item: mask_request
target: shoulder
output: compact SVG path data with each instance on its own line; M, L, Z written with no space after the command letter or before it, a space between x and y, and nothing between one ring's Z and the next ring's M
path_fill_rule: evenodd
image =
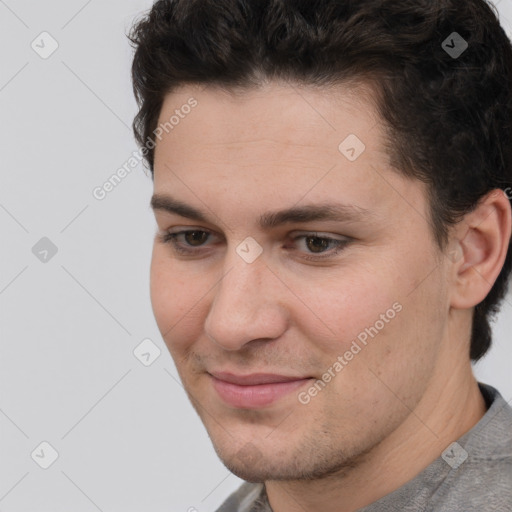
M452 470L450 474L445 480L434 495L427 510L431 512L453 512L457 511L472 512L478 512L485 510L500 512L512 511L512 457L508 456L495 459L489 458L472 458L468 457L467 461L456 470Z
M245 482L232 494L227 498L216 512L249 512L256 501L259 497L263 489L263 484L258 484Z
M491 404L484 418L469 432L458 441L464 452L465 460L457 467L452 468L444 481L435 494L430 511L471 511L490 510L499 512L512 510L512 408L495 389L488 386L481 385L483 393Z

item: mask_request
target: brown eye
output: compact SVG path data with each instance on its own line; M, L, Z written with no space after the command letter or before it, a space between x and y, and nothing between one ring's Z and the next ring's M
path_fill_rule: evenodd
M170 245L173 251L177 254L184 256L197 256L202 253L211 244L209 239L214 236L211 232L196 229L194 230L185 230L178 232L163 232L158 235L158 239L161 243Z
M184 233L184 237L187 243L191 246L200 246L208 239L209 233L202 231L189 231Z
M319 253L323 252L328 249L330 244L331 240L315 236L307 236L305 240L307 248L313 253Z
M350 239L348 237L338 238L334 238L330 236L323 236L317 232L312 232L314 233L303 234L293 238L295 244L295 251L303 259L316 262L327 259L333 258L345 248L350 243Z

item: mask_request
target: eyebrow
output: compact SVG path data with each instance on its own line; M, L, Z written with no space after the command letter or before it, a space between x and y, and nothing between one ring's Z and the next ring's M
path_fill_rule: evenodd
M261 215L259 219L259 225L261 229L268 230L287 223L306 223L316 221L326 221L324 220L351 222L361 222L371 215L371 211L355 205L349 205L338 203L325 203L312 205L296 206L284 210L266 212ZM180 201L167 195L155 194L151 197L150 206L155 211L163 211L196 221L209 223L207 214L203 211Z

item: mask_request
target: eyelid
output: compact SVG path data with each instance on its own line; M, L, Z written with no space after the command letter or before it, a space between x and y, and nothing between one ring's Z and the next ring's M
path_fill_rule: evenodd
M299 231L295 231L291 232L290 237L307 236L332 239L339 239L348 240L351 238L347 236L315 230L301 230Z
M183 226L167 229L159 231L164 235L181 235L186 234L190 232L203 232L207 233L211 236L220 239L224 239L223 235L217 233L209 228L192 226Z
M297 230L291 232L287 235L287 239L295 240L296 238L303 237L315 237L328 239L342 241L349 241L353 239L347 236L315 230ZM221 235L208 228L196 226L183 226L161 231L165 234L169 234L178 235L196 231L205 232L212 236L222 239L225 238Z

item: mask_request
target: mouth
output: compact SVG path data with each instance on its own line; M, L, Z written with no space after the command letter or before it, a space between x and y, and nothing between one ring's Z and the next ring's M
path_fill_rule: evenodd
M209 374L213 387L221 399L227 404L236 408L253 409L257 409L270 405L301 387L307 382L311 380L311 377L295 376L288 376L273 374L263 374L263 373L244 375L239 375L223 372L213 372Z

